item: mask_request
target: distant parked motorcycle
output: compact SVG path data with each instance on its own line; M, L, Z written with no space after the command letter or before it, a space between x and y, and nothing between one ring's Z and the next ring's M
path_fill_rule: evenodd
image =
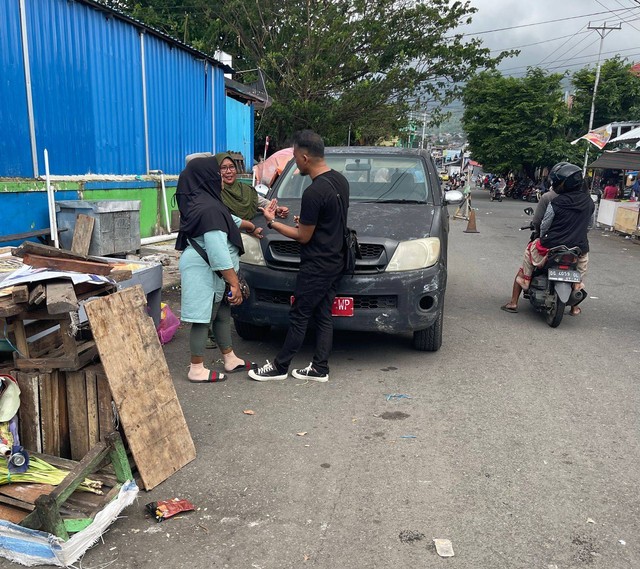
M569 248L563 245L549 249L547 261L543 267L535 268L528 290L523 292L523 296L530 301L535 310L544 313L547 324L553 328L558 327L563 318L566 306L577 306L586 298L587 293L584 289L578 290L573 290L573 284L581 282L581 274L577 269L578 259L582 252L578 247ZM527 215L533 215L534 211L531 207L524 210ZM521 228L520 230L533 229L532 223Z

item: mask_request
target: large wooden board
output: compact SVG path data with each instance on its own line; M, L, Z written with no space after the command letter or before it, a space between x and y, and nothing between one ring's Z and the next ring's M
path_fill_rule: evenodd
M195 450L152 319L146 312L146 298L142 288L138 286L88 302L85 308L118 414L145 489L150 490L195 458Z

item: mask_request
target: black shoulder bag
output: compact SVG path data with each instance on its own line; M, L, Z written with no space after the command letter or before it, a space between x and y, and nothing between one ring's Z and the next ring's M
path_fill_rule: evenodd
M340 207L344 230L344 245L346 258L345 261L344 274L354 274L356 267L356 259L362 259L362 255L359 243L357 238L357 234L356 230L352 229L347 226L347 209L338 191L336 191L338 200Z
M248 284L242 275L238 273L238 279L239 287L243 300L247 300L250 296L250 289ZM188 238L189 243L209 266L210 264L208 256L205 250L192 238ZM228 302L230 289L230 285L225 281L221 272L216 269L215 274L225 282L225 289L223 297L223 302Z

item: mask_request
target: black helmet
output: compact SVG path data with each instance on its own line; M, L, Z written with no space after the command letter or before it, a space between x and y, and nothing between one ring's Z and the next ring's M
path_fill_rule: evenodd
M583 178L582 171L579 167L568 162L561 162L554 165L550 172L549 177L555 191L572 191L580 188L583 182ZM564 186L560 187L563 182Z

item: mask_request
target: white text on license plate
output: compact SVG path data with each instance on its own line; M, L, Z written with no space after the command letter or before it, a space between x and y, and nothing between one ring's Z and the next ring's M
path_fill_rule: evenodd
M352 297L335 297L332 308L332 316L337 317L352 317L354 314L354 301ZM292 305L294 301L294 296L291 296L290 301Z
M579 271L572 270L550 269L549 268L548 275L549 280L561 281L570 282L581 282L581 275Z

